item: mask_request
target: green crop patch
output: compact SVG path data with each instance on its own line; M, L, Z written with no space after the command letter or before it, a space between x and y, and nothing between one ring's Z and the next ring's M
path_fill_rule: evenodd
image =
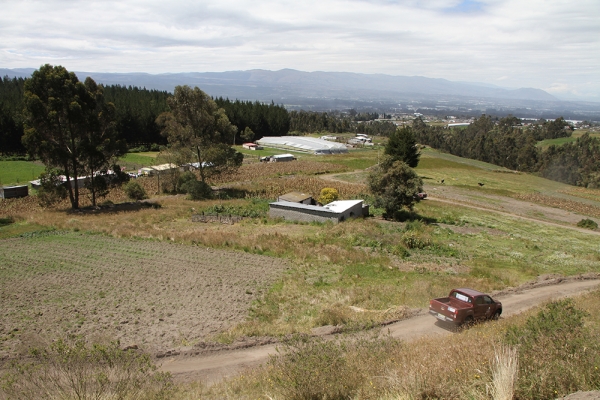
M19 185L26 185L29 181L37 179L41 173L46 169L42 164L37 162L21 161L0 161L0 185L4 186Z

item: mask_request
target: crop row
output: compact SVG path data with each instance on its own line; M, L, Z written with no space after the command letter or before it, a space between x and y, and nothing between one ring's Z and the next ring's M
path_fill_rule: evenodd
M345 167L340 165L314 161L295 161L291 162L261 163L245 164L235 172L223 174L210 180L212 185L234 182L243 182L256 180L259 177L275 177L279 176L300 174L305 175L313 175L338 172L345 170Z

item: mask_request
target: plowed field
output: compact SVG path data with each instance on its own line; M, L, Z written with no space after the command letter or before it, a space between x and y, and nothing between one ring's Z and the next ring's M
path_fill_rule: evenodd
M0 359L16 355L23 349L22 342L33 343L38 339L51 340L69 334L91 338L97 337L121 340L122 345L136 345L151 353L158 354L195 344L232 325L243 321L253 300L288 267L285 261L263 256L153 241L120 239L74 232L51 232L10 239L0 240L0 355Z

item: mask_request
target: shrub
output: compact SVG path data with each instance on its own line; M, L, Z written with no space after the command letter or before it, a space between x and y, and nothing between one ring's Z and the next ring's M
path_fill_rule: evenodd
M131 181L123 186L123 189L129 198L135 200L140 200L148 198L145 190L137 181Z
M346 307L340 304L335 304L332 306L321 310L319 317L317 319L316 323L318 326L333 325L342 325L348 322L351 318L351 311Z
M55 170L51 170L42 173L40 176L41 186L38 192L38 202L43 207L47 207L67 198L67 190L63 183L59 177L59 172Z
M598 228L598 224L593 220L589 219L583 219L577 223L577 226L582 228L594 230Z
M337 200L339 198L339 194L336 188L323 188L320 193L320 195L318 199L318 202L324 205L332 202Z
M428 237L424 236L417 232L413 231L407 231L402 235L401 240L404 245L409 249L422 249L431 245L431 241Z
M87 345L82 341L68 342L61 340L46 348L30 350L30 360L12 362L7 373L3 374L0 389L0 398L3 391L10 398L27 399L48 398L96 399L113 398L117 399L152 398L159 399L168 398L173 388L170 374L159 372L147 354L134 350L121 350L117 341L107 345L99 344Z
M402 245L398 245L393 247L392 254L393 254L400 257L404 259L405 258L410 257L410 253L407 248Z
M210 185L204 182L195 180L191 180L184 184L183 188L188 194L189 199L194 200L200 200L207 199L212 197L212 189Z
M189 171L187 171L180 175L178 178L176 186L176 191L179 193L188 193L188 185L192 184L197 181L197 178L195 174Z

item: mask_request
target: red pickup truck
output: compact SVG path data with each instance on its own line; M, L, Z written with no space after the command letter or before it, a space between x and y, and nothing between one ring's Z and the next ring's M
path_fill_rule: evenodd
M461 288L459 289L453 289L450 293L448 297L430 300L429 313L442 321L449 322L459 325L466 323L470 323L476 320L489 319L498 319L502 312L502 304L498 301L493 300L490 296L481 292L467 288Z

